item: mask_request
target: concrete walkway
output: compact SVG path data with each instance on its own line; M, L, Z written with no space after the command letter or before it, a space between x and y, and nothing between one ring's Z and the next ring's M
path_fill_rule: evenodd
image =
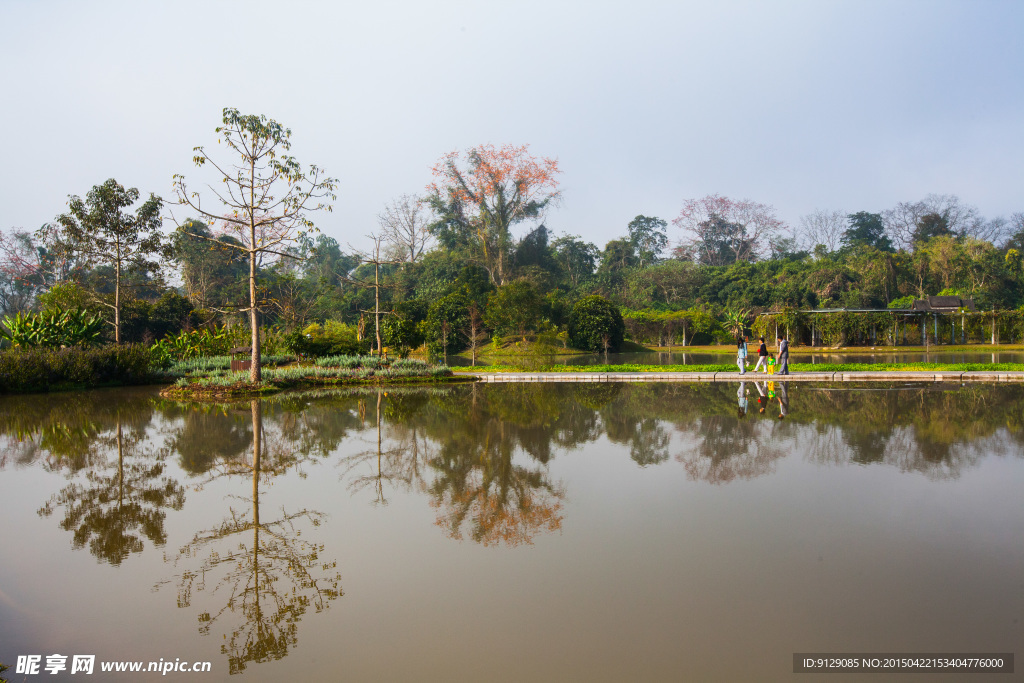
M678 372L610 373L573 372L555 373L504 372L500 373L472 373L482 382L674 382L794 381L807 382L1024 382L1024 372L946 371L925 372L915 371L850 371L846 372L798 372L788 375L783 375L748 372L742 375L737 372Z

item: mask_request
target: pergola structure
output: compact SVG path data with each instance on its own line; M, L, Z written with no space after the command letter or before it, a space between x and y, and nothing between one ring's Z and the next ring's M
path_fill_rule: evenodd
M825 314L873 314L882 313L909 318L917 318L920 324L922 341L927 344L926 324L927 316L931 315L933 319L933 328L935 343L938 344L938 315L961 314L961 344L966 342L966 314L978 312L972 298L962 298L958 296L930 296L926 298L914 301L911 308L896 309L888 308L841 308L800 310L799 313L814 315ZM811 336L812 346L818 345L819 339L814 318L811 317ZM955 323L950 328L950 343L955 344ZM760 316L774 316L781 312L764 312ZM877 336L873 328L872 333L872 341L876 344ZM995 343L994 321L992 343ZM894 328L893 339L895 343L897 334ZM906 339L906 329L904 325L904 344ZM779 331L776 325L776 337Z

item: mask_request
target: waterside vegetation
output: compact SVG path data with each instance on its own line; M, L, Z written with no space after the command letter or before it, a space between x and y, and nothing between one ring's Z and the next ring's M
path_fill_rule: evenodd
M179 375L174 391L241 385L241 378L211 364L202 378L174 364L212 356L247 354L250 391L261 392L292 382L399 380L414 374L440 379L450 355L514 357L728 344L744 332L819 346L887 346L1019 342L1024 339L1024 212L989 219L954 195L932 195L889 208L850 212L817 210L790 227L769 204L714 195L685 199L673 221L639 214L602 248L578 235L555 233L553 210L562 198L558 160L531 155L527 145L481 145L439 158L421 195L404 195L383 209L366 251L341 245L314 226L313 216L331 211L338 182L317 165L302 166L290 153L291 131L273 119L227 107L215 132L228 160L210 158L201 144L194 151L196 182L221 181L225 192L202 199L180 173L173 177L175 199L169 203L108 178L82 198L69 195L69 210L36 230L0 230L0 314L7 314L0 344L16 355L40 348L56 355L26 357L25 370L0 377L0 392L142 381L143 376ZM284 355L307 360L335 356L408 357L412 352L441 361L437 368L336 368L330 371L272 367ZM137 359L115 372L98 361L87 369L85 347L144 343L152 357L145 372ZM913 301L934 295L953 297L961 304L940 314L912 311ZM247 173L224 173L234 164Z
M252 382L247 370L226 370L222 368L205 368L183 374L170 386L161 391L161 395L168 398L187 399L220 399L267 395L281 391L358 384L420 383L462 381L475 379L470 377L457 377L447 366L430 364L417 359L399 359L392 361L385 358L352 356L321 357L310 363L299 363L282 367L264 368L260 382Z

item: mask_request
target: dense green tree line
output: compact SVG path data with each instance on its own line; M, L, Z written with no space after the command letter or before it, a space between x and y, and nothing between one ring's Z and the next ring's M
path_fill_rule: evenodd
M110 321L110 340L147 341L197 327L271 325L311 339L331 320L334 333L367 351L379 343L403 353L424 344L438 356L494 344L540 341L555 346L615 351L625 337L646 343L683 344L728 340L738 310L749 326L760 313L825 308L889 308L927 295L954 294L972 298L983 311L1012 311L1024 305L1024 214L988 221L953 196L933 196L880 212L816 212L804 217L798 230L789 230L767 205L716 196L687 201L673 222L639 214L602 248L578 235L551 232L559 197L557 161L530 156L526 147L486 145L442 157L424 197L403 196L381 214L372 253L359 253L314 230L299 207L271 220L266 207L227 203L232 215L218 223L216 214L200 208L177 175L178 203L194 213L169 234L156 232L162 200L154 195L133 210L140 193L110 180L95 187L84 200L72 196L69 211L37 231L12 230L0 235L0 313L85 309ZM289 132L274 122L225 109L225 130L279 140L286 150ZM289 156L269 165L274 178L299 178L303 171ZM330 209L332 179L311 208ZM865 338L848 330L838 336L848 341Z

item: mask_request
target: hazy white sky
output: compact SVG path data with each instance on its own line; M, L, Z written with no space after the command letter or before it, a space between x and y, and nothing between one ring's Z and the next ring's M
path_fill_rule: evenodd
M559 159L564 200L545 219L552 231L576 233L602 246L639 213L674 219L685 199L715 193L772 204L791 226L815 208L877 211L933 193L955 193L990 217L1024 210L1024 3L1016 0L743 2L430 2L61 2L0 0L0 121L6 134L5 162L0 168L0 228L36 228L66 209L67 194L81 195L107 178L170 198L172 173L200 178L191 162L194 145L214 146L223 106L269 115L293 130L293 154L304 164L317 163L341 181L334 213L319 216L317 226L343 243L362 244L386 201L405 193L422 194L432 166L445 152L485 143L529 144L532 153Z

